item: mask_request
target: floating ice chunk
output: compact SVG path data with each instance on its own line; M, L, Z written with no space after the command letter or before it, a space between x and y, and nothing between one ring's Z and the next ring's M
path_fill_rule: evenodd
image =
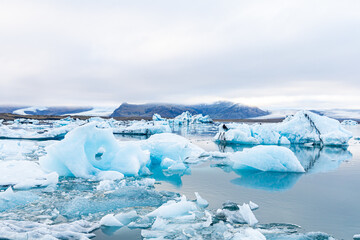
M284 120L285 121L276 126L276 128L282 136L287 137L291 143L310 143L328 145L346 145L348 141L352 136L350 132L344 129L338 121L327 117L318 115L309 111L298 111L295 115Z
M0 125L0 138L7 139L18 139L41 140L49 140L56 139L54 140L62 139L67 133L79 125L75 123L57 127L55 126L39 125L14 123L13 125Z
M0 159L3 160L23 160L27 159L29 155L36 153L39 149L39 142L27 141L4 140L1 140L0 145Z
M356 234L353 236L353 240L360 240L360 234Z
M233 169L242 170L258 170L263 171L286 172L304 172L304 169L294 154L291 150L285 147L277 146L257 146L252 148L243 150L245 151L235 153L229 157L230 163Z
M179 202L177 202L173 200L171 200L161 206L152 212L147 215L147 216L152 217L173 218L180 217L186 215L191 215L191 211L192 212L197 210L196 204L193 202L187 201L185 196L183 196Z
M213 121L210 117L209 115L204 116L201 114L193 115L188 111L187 111L177 116L173 119L170 119L168 120L169 122L174 124L175 125L192 124L207 123L213 123ZM160 115L156 114L153 117L153 119L162 119L161 121L167 120L161 118Z
M65 223L53 225L50 225L27 221L2 220L0 223L0 234L1 238L18 240L27 239L31 240L40 239L78 239L85 240L95 236L92 232L100 226L96 223L91 223L84 220L77 221L69 223Z
M113 180L104 180L100 181L98 186L95 188L99 191L108 191L115 190L116 188L116 186Z
M124 174L121 173L116 171L103 171L99 172L96 176L96 178L99 180L119 180L124 178Z
M160 165L162 169L168 169L166 170L174 172L183 171L187 169L187 168L184 163L179 161L175 161L167 157L162 160Z
M137 213L135 210L132 210L132 211L121 213L115 215L115 218L124 225L128 225L129 224L138 218L139 218L138 214Z
M221 141L225 141L229 143L238 143L252 145L260 144L260 143L256 138L252 136L252 130L250 126L251 125L243 124L237 125L239 124L232 126L235 128L231 128L227 131L224 130L228 127L223 127L226 125L220 125L219 128L219 132L216 134L215 139Z
M191 122L194 123L213 123L213 121L210 117L209 115L204 116L201 114L197 114L199 115L194 115L192 118Z
M153 121L166 121L166 119L161 117L161 115L156 113L155 113L152 118Z
M137 175L141 173L141 169L145 167L149 160L149 154L145 151L141 150L138 144L130 142L118 142L110 129L100 129L96 127L96 123L91 123L79 127L68 133L63 140L47 147L46 150L48 154L40 158L40 165L48 171L55 171L62 176L73 176L87 178L91 178L103 171L117 171L126 175Z
M231 240L266 240L266 237L258 230L251 228L240 228L234 233L229 234L231 233L226 234L230 237L231 235Z
M209 204L207 200L203 199L199 194L198 192L195 192L196 200L197 205L202 208L204 208L208 207Z
M237 231L231 239L234 240L266 240L266 238L262 233L255 229L251 228L240 228L238 232Z
M256 225L258 222L254 214L253 214L249 205L244 203L243 205L238 205L238 210L218 209L216 213L218 218L220 219L224 219L228 222L232 223L233 224L246 223L252 226Z
M358 125L358 122L353 120L343 120L341 123L341 125L349 126L353 126Z
M117 227L121 227L125 226L134 221L139 217L136 212L136 211L133 210L133 211L122 213L117 214L115 215L113 214L109 214L103 217L100 221L100 225L106 226Z
M220 141L232 143L247 144L282 145L283 144L304 144L327 145L347 145L348 142L352 135L349 131L345 130L337 120L322 116L316 114L308 111L299 111L293 116L286 118L282 123L274 124L256 124L252 125L242 124L220 126L219 131L215 137L215 141Z
M239 206L239 211L243 217L244 220L251 226L253 226L258 223L258 221L252 211L249 205L244 203L243 205Z
M58 182L58 175L56 172L48 173L50 174L44 172L37 163L29 161L0 161L0 186L7 186L11 185L15 189L27 189L37 187L43 187L51 185L56 185Z
M119 220L115 218L114 214L109 214L105 216L100 220L100 225L104 226L115 227L120 227L124 226Z
M250 200L249 205L251 210L255 210L259 208L259 206L255 203L251 201Z
M168 163L164 163L164 166L169 164L170 160L165 160L167 158L172 160L176 162L190 162L197 161L200 156L206 152L185 138L175 134L167 133L157 134L152 136L148 139L141 142L141 148L150 152L151 162L159 164L164 160Z
M134 121L133 124L127 127L121 127L113 128L113 132L117 134L121 134L140 135L151 135L160 133L164 133L171 132L171 129L168 122L164 121Z
M213 217L211 213L201 208L196 208L194 202L187 201L184 196L180 201L170 201L159 208L152 213L148 215L150 218L143 218L141 222L151 222L151 218L155 218L155 220L149 229L142 230L141 234L144 239L205 239L210 236L214 239L255 239L264 240L265 237L259 230L243 226L233 227L233 223L247 223L244 218L253 225L257 222L255 217L250 215L251 211L250 208L247 204L243 206L236 205L237 211L231 211L226 209L222 210L228 214L229 218L235 219L237 218L240 220L231 222L227 220L225 216L221 220L217 219L217 215ZM164 213L169 211L174 213L173 209L180 209L177 214L160 214L160 212ZM183 207L185 203L189 204L193 207ZM239 208L246 208L247 205L247 209L243 210L239 210ZM166 210L165 206L171 208ZM156 211L160 209L162 211ZM225 224L224 221L228 221Z

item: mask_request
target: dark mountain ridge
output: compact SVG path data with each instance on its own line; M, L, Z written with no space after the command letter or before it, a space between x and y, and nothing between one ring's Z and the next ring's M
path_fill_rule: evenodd
M193 114L199 114L208 115L214 119L239 119L255 117L262 116L269 114L269 112L260 109L256 107L251 107L236 103L221 101L223 102L216 102L212 104L200 104L190 105L172 104L160 103L138 104L134 104L124 103L119 106L111 115L111 117L152 117L155 112L166 118L173 118L179 115L184 111L188 111Z

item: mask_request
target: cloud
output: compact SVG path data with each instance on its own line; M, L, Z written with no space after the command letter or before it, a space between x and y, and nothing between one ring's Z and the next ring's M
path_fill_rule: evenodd
M161 0L155 1L35 1L14 1L0 2L0 101L4 104L57 105L95 105L118 104L123 101L134 102L199 102L223 99L239 101L249 104L268 107L270 102L276 106L293 107L309 106L315 108L323 106L351 106L360 108L354 101L360 92L360 71L358 64L360 57L360 32L356 31L360 23L360 3L356 1L243 1L185 1L177 2Z

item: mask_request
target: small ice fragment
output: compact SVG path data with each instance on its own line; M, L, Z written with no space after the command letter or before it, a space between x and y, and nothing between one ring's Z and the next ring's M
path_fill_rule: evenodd
M115 227L120 227L125 226L119 221L118 220L113 214L109 214L105 216L100 220L100 225L104 226Z
M255 210L259 208L259 206L255 203L251 201L250 200L249 205L251 210Z
M116 219L124 225L127 225L134 221L138 218L139 218L139 217L136 211L134 210L131 211L123 213L116 214L115 217Z
M207 200L203 199L199 194L198 192L195 192L196 200L197 205L202 208L206 208L209 204Z

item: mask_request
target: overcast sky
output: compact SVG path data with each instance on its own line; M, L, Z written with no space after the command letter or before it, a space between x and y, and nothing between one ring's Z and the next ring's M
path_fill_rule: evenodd
M0 105L117 105L123 102L139 103L150 102L193 103L211 102L219 100L228 100L266 108L360 108L360 0L339 0L263 1L164 0L140 1L82 0L32 1L0 0Z

